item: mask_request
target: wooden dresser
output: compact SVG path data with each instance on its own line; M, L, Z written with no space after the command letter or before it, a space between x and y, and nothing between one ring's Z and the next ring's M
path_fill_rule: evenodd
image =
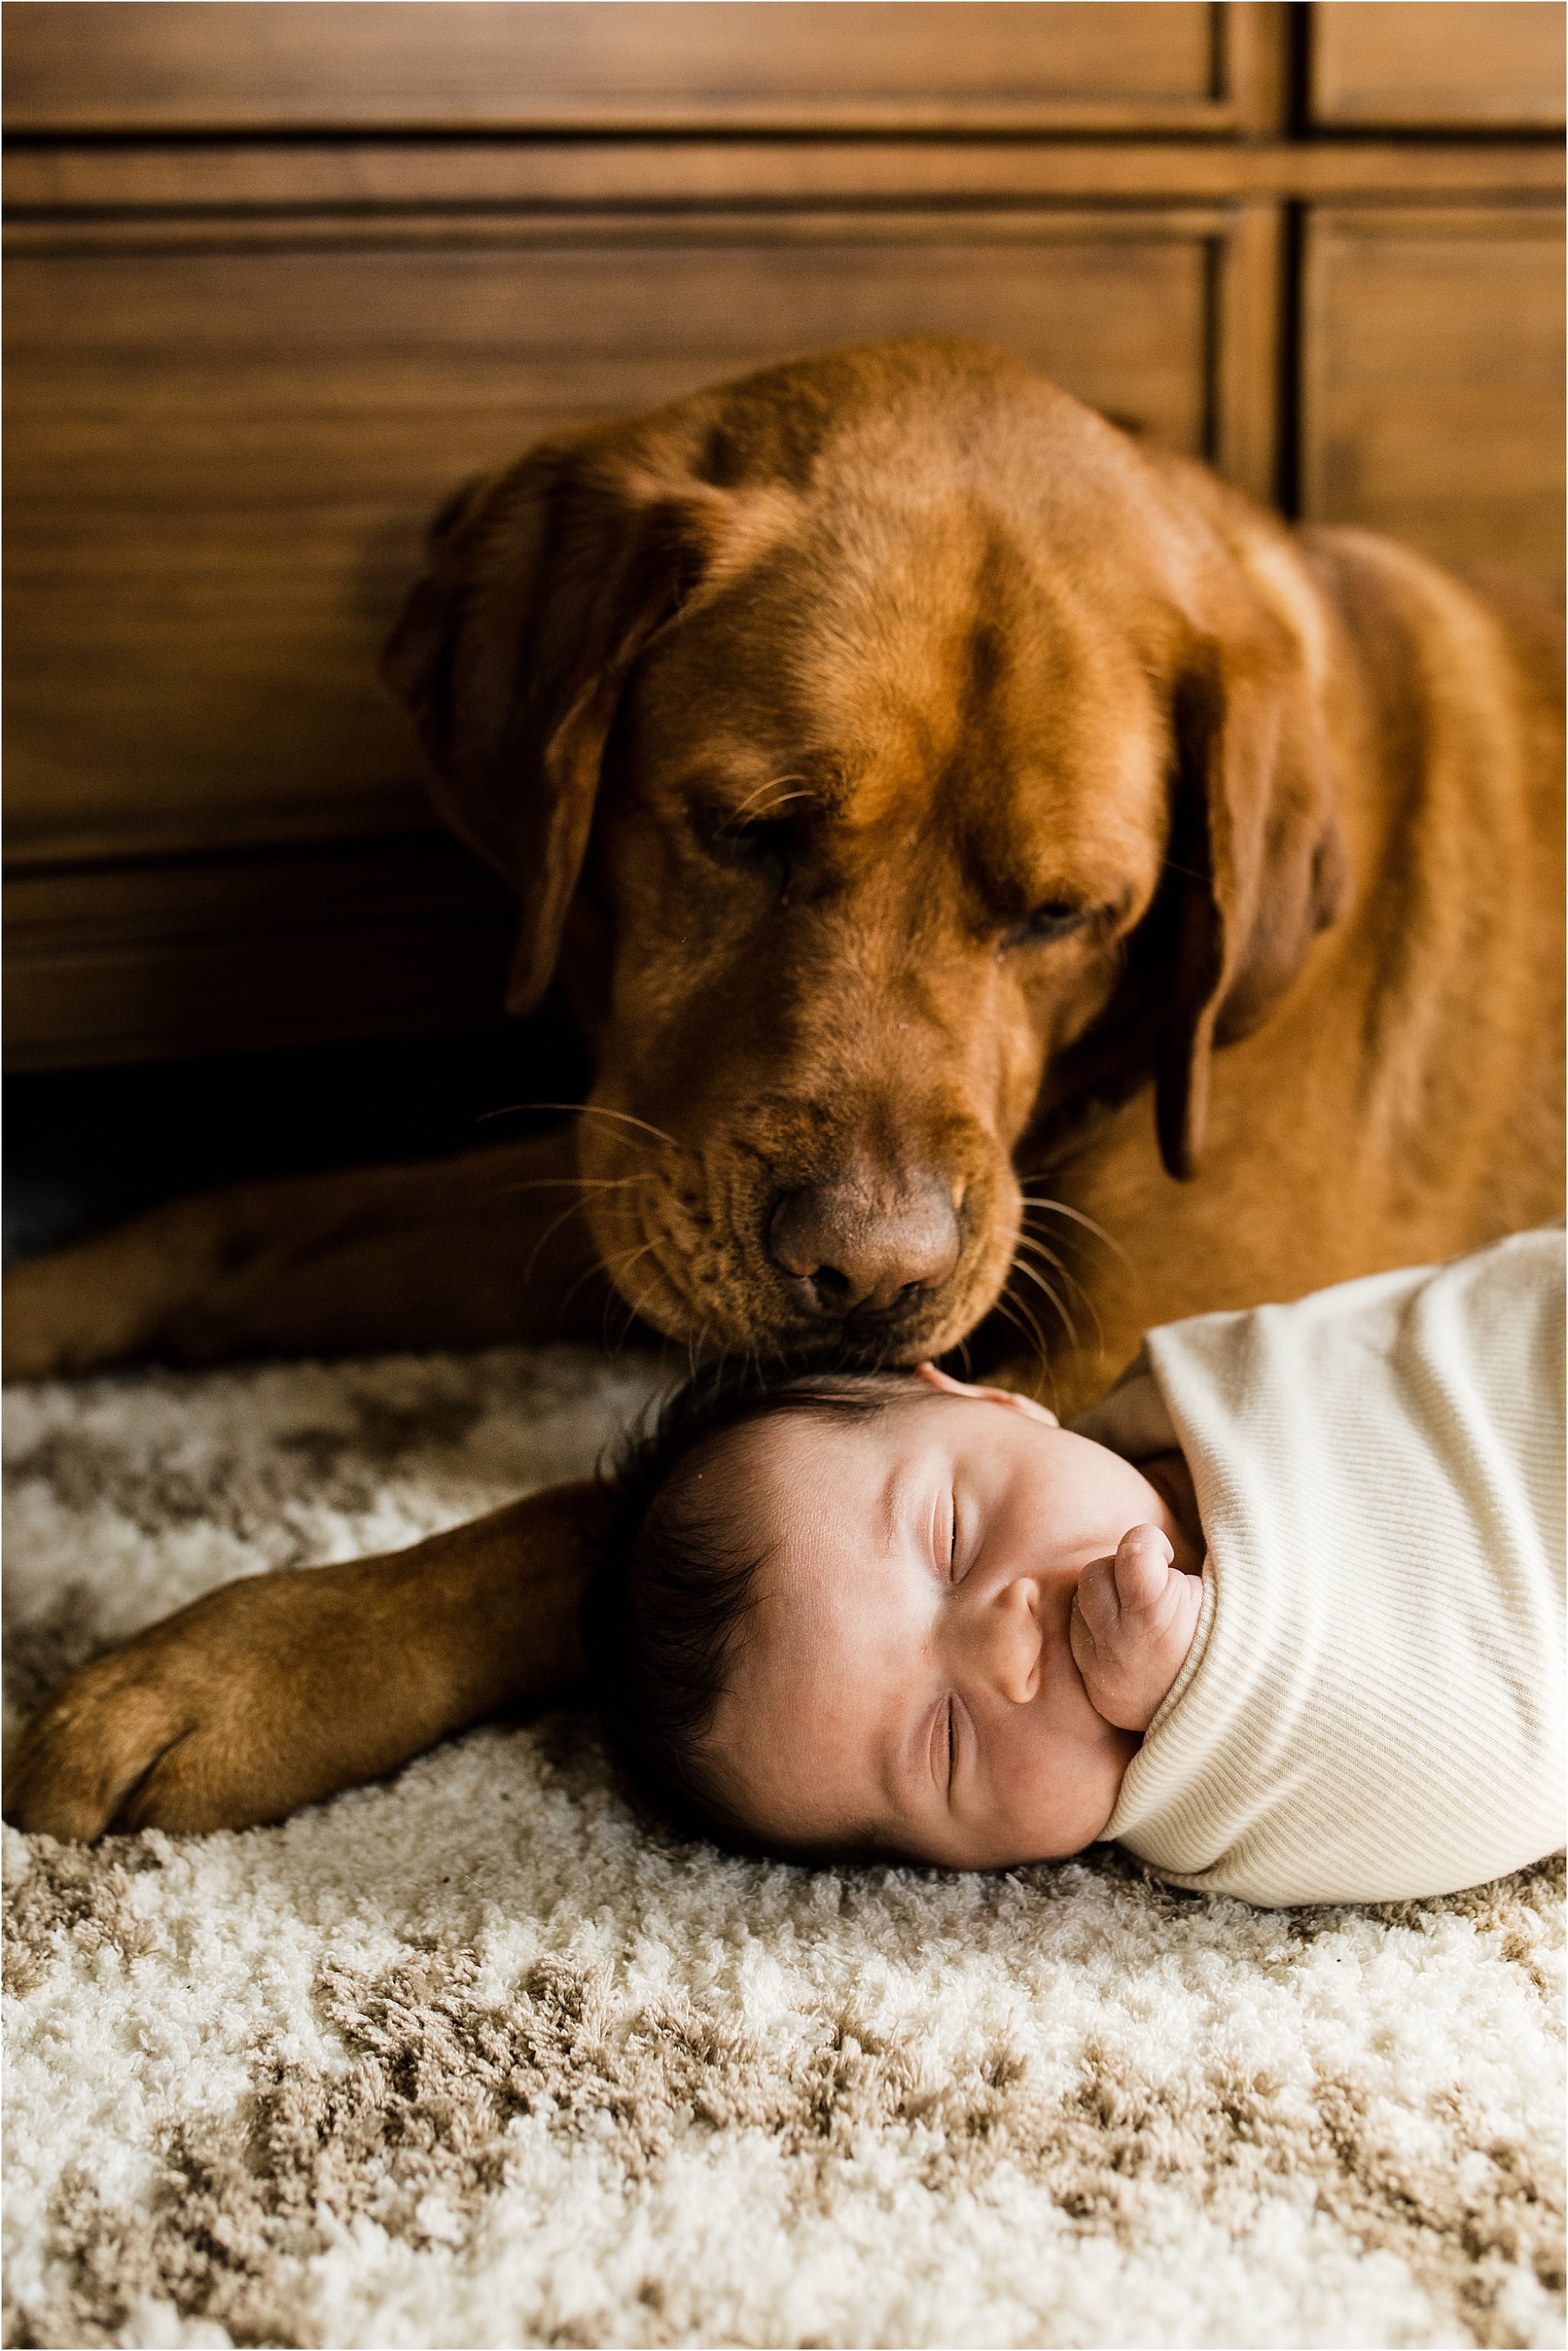
M1089 401L1194 453L1291 514L1365 522L1445 559L1490 560L1554 582L1562 557L1562 7L1506 0L1119 5L495 0L15 0L5 8L7 232L7 1020L10 1065L34 1069L474 1025L497 1008L508 923L501 891L432 824L402 724L375 683L375 654L443 493L567 420L632 411L773 359L886 332L951 331L1006 342Z

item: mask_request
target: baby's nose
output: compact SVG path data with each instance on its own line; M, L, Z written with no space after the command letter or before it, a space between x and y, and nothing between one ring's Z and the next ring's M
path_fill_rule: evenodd
M997 1694L1012 1703L1026 1704L1037 1694L1040 1675L1041 1632L1039 1618L1039 1593L1036 1583L1021 1577L999 1588L983 1603L974 1632L977 1667Z

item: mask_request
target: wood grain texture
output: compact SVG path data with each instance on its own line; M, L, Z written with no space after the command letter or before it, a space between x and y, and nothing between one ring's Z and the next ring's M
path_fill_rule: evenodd
M1292 100L1291 62L1291 9L1284 0L1234 0L1215 9L1215 88L1233 108L1237 129L1250 140L1283 132L1289 126Z
M571 420L635 412L789 353L909 330L978 335L1017 348L1071 389L1182 447L1201 453L1207 431L1210 217L1066 214L948 220L615 221L501 233L481 221L474 245L440 222L423 244L132 244L108 251L77 244L13 257L6 279L11 627L7 634L10 831L12 862L229 847L406 829L419 803L416 765L402 721L374 683L377 649L418 559L424 522L453 484Z
M379 639L416 564L425 517L454 482L570 419L628 412L788 354L887 331L969 332L1013 345L1082 396L1213 462L1248 490L1548 578L1556 568L1559 296L1542 206L1563 188L1556 6L1170 0L952 6L820 0L9 0L6 41L9 872L15 877L7 1032L28 1062L372 1031L485 1017L503 927L492 893L486 946L459 946L453 867L409 847L430 820L402 721L373 683ZM289 944L295 866L308 949ZM1308 88L1297 89L1292 37L1305 26Z
M1564 11L1556 0L1328 0L1311 10L1310 74L1312 119L1324 126L1552 127L1564 120Z
M8 147L2 162L13 235L89 216L101 230L117 215L134 225L161 214L188 223L204 217L405 219L431 210L601 210L610 204L645 206L966 204L1069 200L1087 204L1370 197L1448 198L1560 193L1565 162L1558 141L1414 141L1364 138L1347 140L999 141L668 139L307 142L97 143L85 141Z
M1228 235L1217 245L1215 330L1209 459L1225 477L1265 504L1275 502L1280 488L1281 408L1279 358L1286 290L1287 250L1284 215L1278 205L1259 203L1239 206L1231 218Z
M1553 214L1496 207L1450 212L1326 209L1311 220L1306 256L1301 505L1308 517L1384 530L1444 562L1493 562L1555 587L1563 576L1563 274L1562 225Z
M266 856L13 872L5 883L7 1065L14 1069L104 1064L168 1053L269 1048L374 1035L407 1035L481 1025L497 1017L515 927L514 909L498 882L444 834Z
M5 122L11 132L235 132L305 127L314 131L702 129L1024 130L1054 127L1174 127L1232 119L1218 86L1218 11L1198 0L1124 0L1113 9L1079 0L973 0L960 11L925 0L644 0L629 6L609 0L9 0Z

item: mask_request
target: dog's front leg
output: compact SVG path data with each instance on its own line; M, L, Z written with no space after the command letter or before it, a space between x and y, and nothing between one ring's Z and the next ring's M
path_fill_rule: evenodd
M23 1829L88 1840L110 1828L193 1834L274 1821L303 1805L387 1772L439 1740L505 1708L567 1686L584 1671L576 1613L589 1567L583 1540L596 1489L581 1483L550 1489L399 1552L341 1565L275 1572L225 1585L76 1673L24 1732L7 1775L5 1814Z
M166 1203L86 1242L18 1265L5 1277L5 1364L6 1377L46 1377L146 1355L191 1364L252 1353L305 1353L484 1344L598 1333L608 1295L580 1204L574 1131L570 1124L539 1137L429 1163L245 1183Z

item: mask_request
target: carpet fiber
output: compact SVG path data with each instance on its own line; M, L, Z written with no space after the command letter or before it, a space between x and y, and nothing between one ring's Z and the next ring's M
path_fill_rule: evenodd
M115 1839L90 1852L7 1834L7 2335L14 2346L1028 2345L1551 2345L1562 2341L1561 1869L1549 1865L1473 1894L1418 1906L1272 1914L1161 1890L1117 1855L987 1878L742 1863L640 1827L610 1785L591 1720L559 1715L479 1732L281 1828L201 1840ZM584 1464L651 1384L649 1367L557 1350L183 1376L149 1374L11 1393L7 1672L15 1711L92 1652L229 1576L393 1546Z

